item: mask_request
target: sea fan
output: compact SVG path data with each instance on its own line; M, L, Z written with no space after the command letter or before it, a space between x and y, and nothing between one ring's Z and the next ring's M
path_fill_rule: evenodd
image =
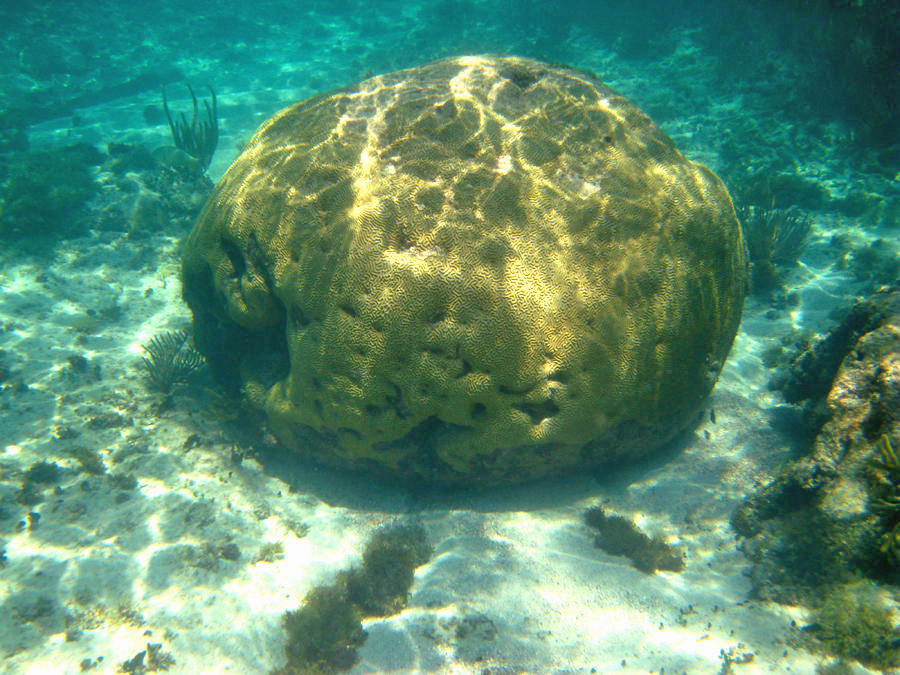
M773 199L768 205L736 203L736 213L742 225L749 253L751 276L751 290L754 294L767 295L784 287L780 275L793 267L804 250L811 230L811 219L805 214L795 207L785 209L775 208Z
M176 384L186 382L191 373L197 370L204 362L203 356L192 347L189 334L185 329L158 334L142 347L147 356L142 356L142 364L151 388L168 395Z

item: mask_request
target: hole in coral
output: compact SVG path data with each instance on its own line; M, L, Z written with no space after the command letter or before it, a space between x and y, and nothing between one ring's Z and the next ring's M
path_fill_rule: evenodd
M476 402L472 407L470 413L471 418L476 421L483 418L486 413L486 406L480 402Z
M544 420L553 416L559 412L559 407L553 401L549 399L540 403L521 403L513 407L523 412L528 416L532 424L538 424Z

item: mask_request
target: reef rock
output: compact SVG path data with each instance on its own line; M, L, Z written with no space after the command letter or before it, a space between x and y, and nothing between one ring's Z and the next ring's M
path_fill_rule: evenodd
M831 332L795 359L783 389L787 401L803 402L812 424L818 430L809 452L786 466L775 480L761 488L738 508L731 520L736 530L745 537L744 548L754 562L753 577L757 596L791 603L816 598L823 585L845 582L860 575L897 580L900 569L900 288L879 292L853 308Z
M322 460L463 483L511 482L645 454L681 430L692 419L717 378L739 324L745 287L745 258L740 231L727 190L711 170L685 159L645 114L587 72L518 58L468 55L382 76L304 101L275 115L259 129L218 185L187 242L183 263L184 296L194 314L196 344L219 373L239 384L246 401L263 412L281 443Z

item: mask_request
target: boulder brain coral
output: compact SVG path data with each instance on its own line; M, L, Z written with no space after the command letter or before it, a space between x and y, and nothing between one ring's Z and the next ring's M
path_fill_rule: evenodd
M183 265L184 296L194 314L196 344L219 373L239 384L247 403L263 411L280 442L318 460L416 475L444 482L503 483L640 456L686 427L714 384L738 327L745 288L745 259L740 230L727 190L711 171L686 159L644 113L587 72L520 58L466 55L382 76L298 103L273 117L260 128L217 186L186 244Z

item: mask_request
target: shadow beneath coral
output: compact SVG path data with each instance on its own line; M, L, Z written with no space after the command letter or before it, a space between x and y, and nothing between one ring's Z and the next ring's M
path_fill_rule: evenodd
M510 485L490 486L457 486L393 476L382 471L373 473L324 465L302 457L290 449L271 443L253 443L253 457L260 462L265 473L285 482L292 492L313 495L327 504L353 509L398 514L450 509L483 512L513 512L556 508L595 497L599 491L618 489L665 465L683 453L697 438L689 430L643 458L621 466L609 465L589 470L573 470L565 474Z

